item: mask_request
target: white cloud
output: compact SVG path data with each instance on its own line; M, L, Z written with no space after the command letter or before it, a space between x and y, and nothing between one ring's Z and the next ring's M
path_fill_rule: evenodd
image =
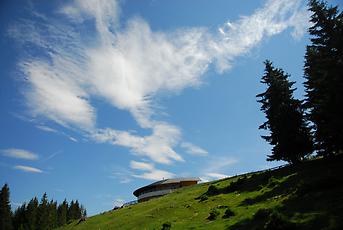
M58 131L54 129L44 125L38 125L35 127L43 131L48 132L54 133L58 133Z
M238 159L237 159L233 157L215 157L210 160L207 167L206 168L209 172L214 171L219 171L228 168L228 167L233 165L237 163L238 163Z
M153 134L146 136L139 136L126 131L119 131L111 129L99 130L91 136L96 140L100 142L108 142L112 144L118 145L130 148L132 152L136 154L136 155L148 157L152 160L159 163L170 164L173 160L178 161L183 161L183 158L179 154L174 151L172 147L176 145L180 138L180 131L175 127L171 125L165 123L156 124L153 128Z
M180 145L181 147L185 149L186 152L192 155L202 156L206 156L208 153L209 152L202 148L200 148L200 147L188 142L182 142Z
M305 29L297 24L308 19L308 15L300 4L301 0L270 0L262 7L249 16L241 17L237 22L228 22L218 28L218 33L213 33L205 28L185 28L170 32L153 31L145 20L136 18L129 20L126 26L120 27L119 16L120 10L116 1L77 0L73 3L65 6L59 11L71 19L71 24L43 17L37 22L26 20L10 28L9 33L18 40L35 46L44 55L38 56L33 54L34 49L28 51L30 55L20 61L19 66L28 83L24 93L29 108L33 116L47 118L65 127L78 129L99 141L127 147L136 155L147 157L156 162L168 164L174 161L184 160L174 149L183 138L179 127L153 119L154 115L160 112L157 108L154 98L161 93L175 93L189 87L201 86L203 75L213 62L219 73L229 70L233 65L236 58L246 54L267 38L282 32L288 28L294 28L293 37L300 37ZM129 111L141 127L152 131L151 135L141 136L125 131L121 131L110 128L98 129L96 122L96 108L90 103L93 97L102 99L117 108ZM91 28L83 24L92 21L84 19L95 19L94 31L83 31L82 28ZM205 154L206 150L189 146L185 149L192 153Z
M21 149L17 149L13 148L11 149L7 149L1 150L4 156L15 158L29 160L38 160L38 155L32 152L25 150Z
M14 169L20 170L25 172L34 173L43 173L43 171L37 168L32 167L28 166L21 165L18 165L14 166Z
M208 182L213 180L217 180L229 177L229 176L225 174L212 172L213 173L206 173L200 178L202 182Z
M155 168L154 164L150 163L142 162L132 161L130 162L130 166L133 170L134 169L142 171L146 171L143 173L138 175L136 174L133 175L133 177L145 179L150 180L160 180L170 178L176 177L174 176L176 175L167 171L161 170Z
M225 157L221 156L223 157L212 157L208 162L206 166L200 169L201 170L201 174L202 176L200 177L203 182L207 182L212 180L216 180L224 178L229 177L225 172L229 169L229 167L233 165L238 163L238 159L231 157Z
M154 168L153 164L144 162L131 161L130 163L130 167L133 169L141 170L150 171L154 170Z

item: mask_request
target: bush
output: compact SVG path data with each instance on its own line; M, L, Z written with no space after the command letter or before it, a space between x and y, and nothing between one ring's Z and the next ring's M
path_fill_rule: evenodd
M206 219L213 221L211 220L215 220L220 214L220 212L216 209L212 209L210 213L209 214L208 218Z
M264 229L271 230L292 230L296 228L295 224L289 221L288 220L285 216L278 212L274 211L269 216L267 221L264 226Z
M263 219L267 219L272 212L272 210L268 209L261 208L263 209L259 209L254 215L254 219L260 220Z
M247 178L244 174L244 176L239 178L235 181L231 182L227 188L226 189L227 192L232 192L237 191L240 187L242 185L247 181Z
M171 223L170 222L166 222L164 223L163 224L161 230L170 230L171 228Z
M204 194L200 196L200 201L203 201L208 200L208 196L205 194Z
M273 176L269 178L267 187L269 188L273 188L274 187L278 184L279 184L279 181L275 178Z
M212 196L218 194L218 190L216 186L212 185L210 185L206 193L207 195Z
M227 208L224 215L223 214L223 218L228 218L235 215L235 213L229 208Z

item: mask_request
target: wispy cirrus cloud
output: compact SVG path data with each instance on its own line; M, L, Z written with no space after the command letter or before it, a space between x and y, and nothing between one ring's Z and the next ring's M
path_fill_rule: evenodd
M145 136L139 136L126 131L120 131L111 129L99 130L91 137L95 140L101 142L106 142L121 146L130 148L133 153L140 156L147 157L156 162L160 163L169 164L173 161L183 161L183 158L170 147L174 145L179 141L181 134L178 128L169 124L164 123L160 123L155 126L151 135Z
M155 168L154 164L145 162L131 161L130 163L130 167L133 169L141 171L143 171L143 173L138 175L136 174L132 175L133 177L145 179L150 180L162 180L162 179L175 177L175 174L172 173L167 171L161 170Z
M182 133L180 127L154 119L154 115L160 112L156 105L155 97L162 93L172 94L190 87L199 87L202 83L204 74L213 64L219 73L230 70L234 64L236 58L247 54L266 39L292 27L294 37L300 37L306 30L298 24L308 20L308 14L300 0L270 0L262 7L249 16L245 16L233 22L227 22L219 26L217 33L204 28L185 28L167 32L161 31L152 31L148 23L140 18L131 18L125 26L119 27L120 7L116 1L84 1L78 0L58 10L59 15L64 14L70 21L63 20L59 21L57 17L40 17L39 21L23 20L9 29L9 33L18 40L35 46L41 53L39 56L28 50L28 55L19 61L19 66L27 81L24 93L28 108L33 116L47 118L65 127L78 129L96 141L109 143L126 147L133 153L159 163L169 164L175 161L183 161L182 156L174 150L182 141ZM116 108L130 112L141 128L151 130L151 135L143 136L111 127L99 129L96 122L97 110L91 102L92 97L100 98ZM208 152L190 143L182 145L189 153L204 155ZM84 25L91 22L94 18L94 27ZM164 172L153 171L155 175L163 175Z
M212 157L212 159L210 159L205 167L203 167L204 169L201 168L201 177L200 177L203 182L207 182L208 181L222 179L230 176L225 173L225 171L226 171L232 166L238 163L239 162L237 158L231 157L226 157L220 156L222 157Z
M200 147L188 142L182 142L180 145L180 147L184 148L186 152L192 155L200 156L204 156L208 155L208 151Z
M201 182L207 182L215 180L223 179L228 177L230 176L225 174L219 173L206 173L200 178L201 180Z
M38 160L39 156L35 153L31 152L27 150L22 149L10 148L11 149L6 149L0 150L1 153L2 151L2 155L8 157L20 159L29 160Z
M24 172L33 173L42 173L44 172L40 169L34 167L22 165L17 165L13 167L14 169L19 170Z

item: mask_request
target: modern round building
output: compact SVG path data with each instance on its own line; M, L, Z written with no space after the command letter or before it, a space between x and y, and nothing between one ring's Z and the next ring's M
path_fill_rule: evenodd
M188 186L197 184L200 179L198 178L177 178L173 179L167 179L155 182L146 186L140 188L134 191L133 193L137 198L139 203L140 202L141 202L149 200L153 198L165 195L172 192L177 189Z

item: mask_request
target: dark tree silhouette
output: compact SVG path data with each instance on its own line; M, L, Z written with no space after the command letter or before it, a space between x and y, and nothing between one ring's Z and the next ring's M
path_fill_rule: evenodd
M10 193L9 188L7 184L5 184L2 188L0 192L0 229L3 230L11 230L12 228L12 216L10 202Z
M49 229L49 208L47 195L48 194L44 193L40 203L38 207L38 219L37 226L38 230L44 230Z
M37 225L37 220L38 204L38 200L35 196L33 199L32 198L28 204L27 203L25 217L26 227L25 229L31 230L35 230Z
M83 221L87 214L86 210L83 205L79 204L78 200L72 201L70 207L66 199L64 200L62 204L58 205L56 201L52 200L48 201L47 193L44 193L39 204L37 197L35 197L28 202L30 203L24 203L16 209L13 215L12 214L10 205L9 200L9 189L6 183L0 192L0 222L0 230L37 230L42 229L46 230L53 229L57 227L65 225L67 221L71 221L83 218ZM73 215L68 219L69 214Z
M295 89L292 89L294 82L289 82L288 78L289 76L281 69L273 67L272 62L267 60L265 63L265 73L262 78L261 83L266 84L268 89L263 93L256 95L261 99L257 100L262 104L261 109L266 115L267 121L258 128L270 131L270 135L261 137L273 146L271 155L268 155L267 161L280 160L287 161L293 163L297 163L305 156L312 153L313 148L310 133L304 118L301 101L293 98L293 93Z
M67 222L68 203L65 198L62 204L59 205L57 211L57 220L58 226L62 226L66 224Z
M316 148L320 154L325 156L343 153L343 112L342 108L343 104L343 13L338 11L338 7L328 7L326 3L316 0L310 0L309 5L310 9L313 13L311 17L312 25L309 30L311 37L311 44L307 46L305 58L305 76L306 80L304 84L306 89L306 94L305 105L308 110L308 118L313 124L315 144Z

